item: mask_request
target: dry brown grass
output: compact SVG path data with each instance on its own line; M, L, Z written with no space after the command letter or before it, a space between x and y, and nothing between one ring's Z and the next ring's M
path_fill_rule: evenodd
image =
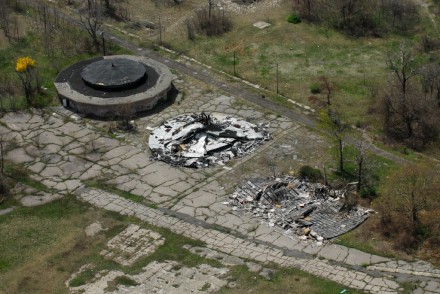
M160 15L162 27L162 42L169 45L179 53L184 53L216 68L231 73L233 72L233 51L237 56L236 73L246 79L272 91L276 91L276 64L279 63L279 88L281 93L305 104L309 104L310 85L319 81L319 77L326 76L339 88L334 94L337 99L335 104L346 113L346 119L350 124L378 123L367 111L373 102L371 89L386 82L387 73L385 61L385 53L390 45L396 38L375 38L351 39L326 28L302 23L295 25L287 22L287 16L292 12L292 2L285 0L273 7L267 7L274 1L268 0L259 1L251 12L239 15L234 11L225 11L233 17L233 31L216 38L197 36L195 41L188 40L185 21L193 16L195 9L208 6L206 0L185 0L181 5L168 5L166 1L158 1L163 4L156 5L157 1L130 0L125 3L131 21L151 21L158 27ZM112 25L138 36L142 42L157 42L159 38L159 30L144 29L136 30L128 28L126 24L108 20ZM253 27L253 23L261 20L268 22L272 25L263 30Z
M0 49L6 49L10 47L10 45L7 39L2 30L0 30Z

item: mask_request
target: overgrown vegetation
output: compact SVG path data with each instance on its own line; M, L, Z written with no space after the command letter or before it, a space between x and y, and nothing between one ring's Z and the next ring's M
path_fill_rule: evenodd
M231 19L229 15L223 11L219 11L218 9L213 9L214 5L209 2L209 7L200 9L195 12L195 15L192 21L186 21L188 39L194 41L195 37L195 32L203 34L209 37L215 36L219 36L231 30L232 28L232 23Z
M436 166L421 164L404 166L392 173L382 186L381 197L376 208L380 211L380 221L378 225L378 230L387 238L394 240L394 244L396 248L404 251L411 252L419 247L431 252L433 256L439 258L440 232L438 209L439 209L438 194L440 183L440 174Z
M302 18L310 22L320 23L338 30L351 36L382 36L391 33L405 34L409 33L416 28L420 20L416 4L408 0L390 0L380 1L376 0L370 1L344 0L305 0L301 1L294 1L294 10L298 11Z
M288 16L287 21L290 23L296 24L301 23L301 21L300 17L296 14L292 14Z
M383 127L386 134L390 137L406 144L410 147L419 150L423 149L427 143L436 140L440 130L440 65L437 63L417 64L416 57L413 47L408 42L404 42L388 54L387 63L392 72L392 76L388 86L383 90L383 94L380 98L380 107L383 118Z
M228 273L232 278L231 280L238 285L234 288L223 288L218 292L223 294L230 293L263 293L265 294L287 292L292 292L300 294L304 293L339 293L345 289L345 293L360 293L362 292L352 289L348 289L338 284L329 281L295 269L283 269L273 265L270 267L275 268L275 273L271 281L257 275L256 273L248 271L246 266L236 266Z
M8 43L7 47L0 47L0 112L22 109L28 107L43 107L55 102L56 95L53 82L57 74L65 67L76 61L98 54L101 48L96 44L95 39L90 40L82 31L60 17L59 13L55 8L41 4L34 7L26 7L19 1L1 1L0 6L0 28ZM35 63L17 72L18 58L30 56ZM110 43L107 54L122 50Z
M302 166L299 171L299 176L304 179L311 182L320 182L324 179L320 170L307 165L304 166Z

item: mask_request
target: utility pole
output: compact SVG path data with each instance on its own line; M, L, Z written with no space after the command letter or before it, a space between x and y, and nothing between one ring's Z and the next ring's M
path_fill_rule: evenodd
M276 67L276 93L279 94L279 65L277 62Z
M159 16L159 45L162 45L162 31L161 20L161 16Z
M105 42L105 38L104 36L105 32L103 31L101 31L100 35L102 40L103 52L103 56L107 55L106 54Z
M235 77L236 75L236 52L234 49L233 54L233 71Z

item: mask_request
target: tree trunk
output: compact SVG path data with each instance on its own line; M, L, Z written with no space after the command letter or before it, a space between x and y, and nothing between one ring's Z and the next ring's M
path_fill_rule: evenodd
M410 120L409 119L406 123L407 132L408 138L411 138L413 134L413 129L412 124Z
M418 211L416 207L414 191L412 191L411 194L411 217L414 227L418 224Z
M343 143L342 138L340 138L338 139L339 151L339 169L342 174L344 171L344 166L343 149Z
M358 163L358 168L357 185L357 189L358 193L360 191L362 187L363 169L363 163L364 159L362 154L361 153Z

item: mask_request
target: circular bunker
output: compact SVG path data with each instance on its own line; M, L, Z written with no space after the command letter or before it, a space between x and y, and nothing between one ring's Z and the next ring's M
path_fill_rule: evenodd
M163 161L175 166L195 167L195 168L211 166L217 164L223 165L226 162L234 158L242 157L252 152L266 141L272 138L270 134L266 131L266 126L262 124L255 125L246 121L222 114L187 114L178 116L165 121L158 127L151 132L149 138L149 146L155 159Z
M55 85L61 103L65 107L81 114L99 117L113 117L118 114L121 109L129 109L134 113L152 109L160 100L166 100L172 87L172 74L166 66L158 62L141 56L115 55L88 59L74 64L60 72L55 81Z

